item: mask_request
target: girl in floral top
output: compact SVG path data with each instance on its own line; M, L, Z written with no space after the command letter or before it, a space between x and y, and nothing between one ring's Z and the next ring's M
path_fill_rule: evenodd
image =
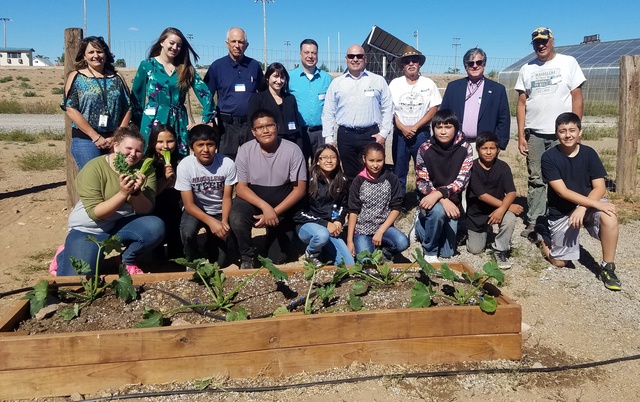
M190 126L185 104L185 99L189 89L193 88L195 94L203 107L202 118L204 124L213 124L215 113L215 107L212 96L207 87L195 70L191 61L191 54L197 62L198 56L189 44L181 31L170 27L164 30L149 52L149 58L141 62L133 82L132 95L133 121L138 125L143 136L147 141L152 127L159 123L172 126L178 137L178 151L184 155L188 155L187 134Z

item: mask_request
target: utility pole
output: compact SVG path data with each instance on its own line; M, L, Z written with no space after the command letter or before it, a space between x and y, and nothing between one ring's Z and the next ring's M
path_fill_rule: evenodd
M83 0L83 4L84 6L83 10L84 22L83 37L87 35L87 9L86 0Z
M4 17L0 18L3 22L3 32L4 44L4 48L8 47L7 46L6 27L6 23L12 21L10 18L9 18Z
M458 43L460 39L459 37L455 37L453 38L454 42L452 45L455 49L454 64L453 73L456 74L458 70L457 65L457 55L458 47L462 45L459 43Z
M111 29L110 20L110 0L106 0L107 10L107 21L108 41L108 45L110 49L111 47Z
M413 34L416 39L416 50L419 50L419 34L418 30L415 30Z
M288 70L290 63L289 54L289 50L290 42L291 41L287 40L283 42L286 47L286 67Z
M264 60L264 68L266 71L267 65L267 35L266 14L266 3L272 3L276 0L254 0L254 3L260 2L262 3L263 11L263 26L264 48L264 54L263 52Z

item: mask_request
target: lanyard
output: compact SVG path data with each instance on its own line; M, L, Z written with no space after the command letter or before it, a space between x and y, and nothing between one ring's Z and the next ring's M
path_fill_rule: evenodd
M98 80L98 85L100 89L102 95L103 101L103 113L108 116L107 88L107 79L105 74L103 72L103 75L102 80L103 84L100 83L100 78L96 77L91 68L89 68L89 70L94 79Z

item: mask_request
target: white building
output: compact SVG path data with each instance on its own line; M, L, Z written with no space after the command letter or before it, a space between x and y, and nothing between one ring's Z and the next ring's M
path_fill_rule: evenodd
M0 66L33 66L33 55L34 49L16 48L0 48Z

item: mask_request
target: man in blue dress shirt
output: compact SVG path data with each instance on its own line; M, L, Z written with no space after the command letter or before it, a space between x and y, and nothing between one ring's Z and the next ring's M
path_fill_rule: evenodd
M322 136L322 114L326 93L332 79L328 73L317 68L318 54L318 43L312 39L304 39L300 45L300 54L301 66L291 71L289 87L291 93L295 96L303 124L302 131L304 146L303 152L308 161L313 156L318 148L324 144L324 140Z
M247 140L249 133L247 110L249 101L253 93L257 92L263 79L263 73L259 63L255 60L244 55L249 43L243 29L234 27L227 32L226 44L229 51L228 55L213 62L204 78L213 96L217 95L217 106L218 126L220 130L221 140L219 152L234 159L239 146Z
M362 47L354 44L348 48L345 59L348 67L348 71L334 79L328 89L322 115L323 136L327 144L336 142L343 164L345 176L351 181L363 168L362 153L365 146L369 143L375 141L384 145L386 137L390 134L392 128L393 108L392 97L387 83L383 77L366 70L366 56ZM337 139L333 137L336 124L338 126L337 133Z

